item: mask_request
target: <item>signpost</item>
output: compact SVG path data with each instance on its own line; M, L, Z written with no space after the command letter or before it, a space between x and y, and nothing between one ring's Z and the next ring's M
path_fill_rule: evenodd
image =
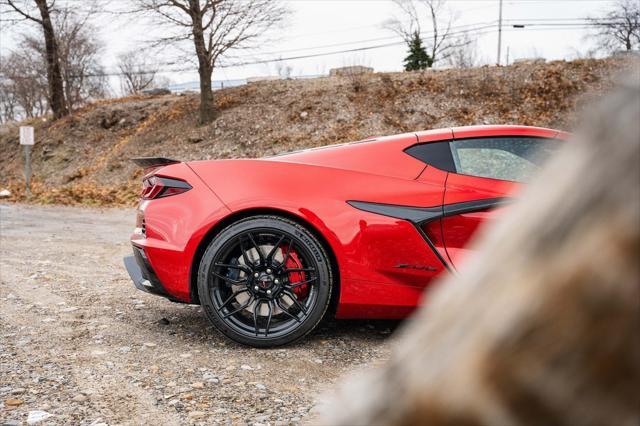
M31 126L20 126L20 145L24 146L25 160L25 170L26 188L26 192L27 196L31 196L30 189L31 166L30 164L30 152L31 148L34 144L34 128Z

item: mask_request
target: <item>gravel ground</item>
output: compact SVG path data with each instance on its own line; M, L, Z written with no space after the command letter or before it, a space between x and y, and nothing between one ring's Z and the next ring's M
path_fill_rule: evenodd
M0 424L26 424L29 418L36 420L40 411L50 414L41 424L197 424L202 423L283 425L303 423L313 419L318 398L342 374L379 364L388 358L395 323L370 321L330 321L311 336L293 346L270 350L259 350L240 346L228 341L209 325L199 307L176 304L134 289L122 265L122 257L130 252L128 236L133 226L134 212L129 209L93 209L31 206L10 204L0 206Z

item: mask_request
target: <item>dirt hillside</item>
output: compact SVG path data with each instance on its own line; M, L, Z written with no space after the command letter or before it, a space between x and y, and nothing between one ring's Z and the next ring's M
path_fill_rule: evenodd
M128 159L137 156L165 156L182 160L262 156L300 148L357 140L368 137L456 125L489 124L525 124L571 129L577 106L611 86L613 77L624 64L616 59L517 64L507 67L491 67L403 73L378 73L366 76L331 77L308 80L265 81L215 92L219 118L207 126L196 126L198 95L139 96L98 102L75 112L67 118L54 122L36 118L27 123L36 127L36 143L33 153L33 201L43 203L110 205L132 205L138 193L140 172ZM0 126L0 188L10 188L13 200L23 200L22 151L18 144L18 124Z

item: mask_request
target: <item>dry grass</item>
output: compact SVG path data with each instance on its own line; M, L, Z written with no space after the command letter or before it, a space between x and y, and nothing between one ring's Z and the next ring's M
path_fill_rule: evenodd
M26 194L24 182L10 181L7 186L12 195L7 200L11 202L66 205L79 205L101 207L132 206L136 204L141 184L130 182L123 186L100 186L90 183L74 183L57 187L52 187L40 181L32 182L30 195Z

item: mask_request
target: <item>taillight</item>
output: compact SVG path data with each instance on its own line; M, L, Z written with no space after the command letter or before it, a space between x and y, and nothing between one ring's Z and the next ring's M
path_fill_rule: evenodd
M158 176L151 176L144 179L141 195L141 199L154 199L166 197L183 193L192 188L186 181Z

